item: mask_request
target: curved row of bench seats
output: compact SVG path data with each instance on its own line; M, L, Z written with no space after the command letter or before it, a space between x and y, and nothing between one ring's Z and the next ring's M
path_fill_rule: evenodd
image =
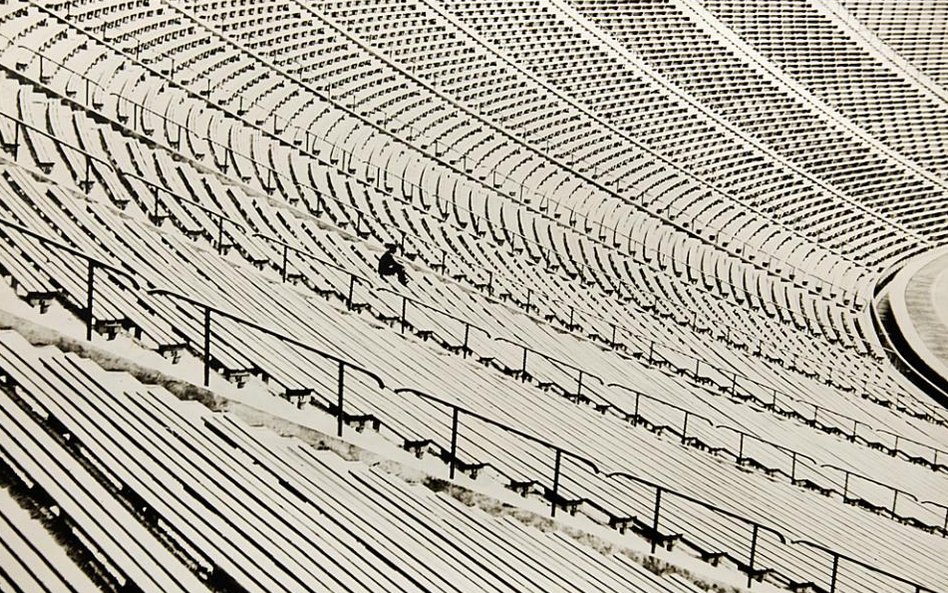
M272 287L261 285L256 273L239 265L223 271L217 257L167 233L156 233L145 225L108 218L106 209L96 208L104 224L96 234L113 249L120 248L113 240L150 242L151 257L135 265L152 283L175 288L225 305L249 318L263 320L325 348L353 358L380 372L389 385L410 384L435 393L449 394L469 409L498 416L492 394L502 393L506 402L518 401L517 407L504 407L500 417L516 426L527 426L537 434L578 451L608 468L624 468L653 479L675 477L675 488L700 493L717 504L766 517L767 523L789 521L796 526L815 504L820 510L820 525L833 524L825 516L829 513L849 527L856 519L847 514L864 512L789 486L775 486L769 478L720 467L706 455L630 429L616 417L582 409L557 397L538 398L539 392L520 383L432 355L426 344L401 340L394 331L374 329L356 317L343 315L320 302L286 291L276 301ZM314 389L313 396L325 406L333 384L332 367L274 341L254 335L227 321L219 320L212 345L215 362L224 370L254 372L267 376L273 390ZM430 440L444 448L449 437L443 412L384 390L378 391L356 379L347 390L347 408L354 417L372 415L406 441ZM510 443L510 437L474 423L465 424L461 458L474 464L487 462L515 482L542 480L547 475L549 460L535 447ZM578 468L567 466L561 490L565 498L584 501L615 516L645 515L649 503L646 496L577 472ZM149 309L160 312L190 344L200 343L200 313L149 296ZM720 534L706 532L708 520L691 514L696 509L676 509L669 528L680 528L708 549L716 545L731 549L739 544L720 540ZM781 520L773 502L803 495L807 500ZM816 560L774 553L765 557L805 566ZM130 262L148 253L143 244L135 243L133 252L120 254ZM729 486L725 492L711 485L743 483L742 498L735 498ZM570 435L590 435L602 430L603 443L594 439L582 445ZM885 520L873 529L898 532L902 527ZM761 492L762 498L749 503L746 492ZM834 537L829 530L812 526L823 537ZM704 472L711 467L718 477L710 481ZM446 377L461 378L460 382L444 383ZM798 567L802 574L814 570Z
M218 150L225 145L217 143L215 144L207 143L205 144L214 147L217 152L221 152ZM154 124L148 125L143 123L142 127L147 130L151 130L155 129ZM238 174L244 179L253 179L247 175L245 171ZM232 158L229 160L236 166L238 162L242 161L242 159ZM186 134L190 145L195 140L191 134ZM202 149L198 149L195 153L199 156L204 154L204 151ZM180 139L181 133L180 128L178 131L178 138L175 139ZM209 120L208 125L209 128L214 127L220 127L218 126L212 126ZM224 166L226 167L227 159L223 159ZM272 172L269 169L267 172L269 174ZM787 301L792 303L792 299ZM224 138L219 138L222 140ZM118 115L121 117L121 114ZM792 272L791 275L792 278Z
M932 182L854 136L816 108L794 96L771 76L758 73L728 80L725 66L744 71L752 69L707 37L695 36L716 51L695 51L686 34L681 36L682 49L668 48L678 37L671 35L678 16L680 29L696 26L670 7L660 16L635 13L648 10L645 3L615 9L629 16L622 24L646 31L654 26L653 54L638 52L633 56L622 56L602 41L581 33L580 28L545 2L503 5L486 2L447 2L447 7L456 17L542 79L627 132L649 140L677 163L687 164L704 179L721 178L721 185L750 203L759 202L767 212L781 212L780 221L790 225L803 225L826 245L838 242L858 251L850 224L841 224L842 218L863 219L866 213L853 212L851 194L873 207L872 195L885 196L889 205L896 172L907 177L898 185L904 198L907 179L914 179L914 195L930 201L941 194L931 189ZM682 136L682 120L698 117L680 106L683 95L700 102L699 109L716 115L702 129L693 123L692 137ZM855 156L860 154L879 181L869 186L863 180L842 179L852 169ZM679 96L663 96L654 86L647 86L651 76L664 78L679 87ZM767 135L752 126L750 106L764 114ZM787 173L787 163L812 166L812 178ZM786 156L782 166L760 150L769 135L771 142L764 147ZM718 104L729 100L749 107L734 114ZM707 77L719 82L704 95L698 91ZM596 22L611 30L615 19L604 13ZM812 138L815 132L835 139L823 146ZM644 59L655 71L636 67L636 59ZM687 196L676 208L686 209L695 196ZM775 116L778 104L789 113ZM416 52L424 53L424 43L419 41ZM819 216L820 210L832 213L833 217ZM607 9L591 9L595 17ZM763 88L773 95L762 100ZM390 27L395 30L400 24L392 19ZM321 4L333 11L334 2ZM827 183L835 188L835 195L827 190ZM735 135L733 125L745 133ZM365 10L357 18L365 21Z
M787 72L808 89L881 141L943 177L948 165L945 155L945 134L948 129L948 97L943 89L929 87L899 68L881 52L853 33L832 6L800 0L782 0L775 2L734 3L726 0L703 3L707 10L731 29L758 52Z
M630 585L677 593L690 593L700 589L680 577L656 575L623 555L596 551L562 534L543 532L524 523L496 517L420 485L410 485L401 478L259 428L252 428L228 413L215 413L198 404L180 401L163 389L141 384L129 377L107 373L90 361L51 349L37 350L9 330L0 335L0 367L11 382L0 395L4 429L18 438L0 441L5 459L26 479L50 489L50 503L71 511L74 492L60 490L69 480L42 463L54 458L56 465L91 464L100 471L72 473L77 491L97 492L96 518L101 522L120 521L125 530L151 531L165 546L153 541L147 554L163 558L168 564L152 574L133 573L123 584L126 589L169 585L158 577L174 565L191 591L204 590L203 586L238 587L245 591L416 591L512 590L535 587L550 591L577 591L586 586L618 591ZM140 518L127 517L123 503L149 510ZM98 532L85 543L92 550L106 542ZM129 560L110 554L100 562L114 561L121 570ZM564 569L551 573L549 565L569 559ZM12 575L18 587L29 583L16 570ZM73 582L94 590L80 572ZM64 430L70 434L70 447L59 444ZM4 547L21 545L4 537ZM16 568L4 562L4 573ZM22 448L16 444L35 444L35 448ZM149 532L135 536L153 540Z
M188 176L186 173L173 174L173 164L171 169L167 169L168 165L163 166L166 170L163 171L161 167L154 169L148 166L149 159L140 156L137 158L132 158L130 162L122 158L115 161L117 168L124 169L129 165L140 175L147 172L149 176L157 182L165 185L170 189L179 195L192 195L197 190L201 190L201 194L206 191L210 192L209 200L213 201L215 192L211 189L207 189L206 182L193 182L188 184L175 180L182 175ZM679 301L685 303L690 302L692 298L688 293L675 288L671 292L663 288L660 292L665 292L667 297L674 301ZM505 270L510 261L501 260L496 263L487 263L487 269L494 270L498 270L498 278L501 271ZM364 187L355 186L354 192L352 187L347 188L350 197L357 196L364 200L367 195ZM415 226L410 217L406 219L388 219L388 222L400 227ZM111 154L113 159L125 153L130 154L126 149L124 152L120 146L113 146L105 153ZM650 287L647 283L643 287L643 293L651 292L655 294L659 294L653 289L656 287ZM367 202L369 203L361 202L360 207L366 208L366 211L372 208L372 199ZM795 322L801 327L805 325L806 313L800 318ZM344 178L337 178L337 185L350 183L350 180ZM806 354L794 355L794 359L802 361L808 358ZM187 228L189 224L179 216L174 219ZM210 226L209 217L203 213L199 213L199 216L204 216L207 226ZM861 388L862 384L866 382L866 379L860 379L854 384ZM334 193L335 189L330 186L325 193L328 195ZM555 294L562 293L562 289L553 289L548 292ZM702 326L707 327L713 323L713 319L709 319L708 322L702 323ZM260 258L256 255L251 254L247 257L252 261ZM384 234L383 230L383 239L392 240L391 234ZM214 234L212 228L208 228L205 232L209 235ZM193 233L195 229L185 228L185 233ZM169 163L166 156L158 161ZM436 243L440 241L435 237L431 237L432 242ZM844 331L840 331L839 336L845 336L848 332ZM613 264L613 271L620 269ZM407 210L400 210L403 215L407 213ZM86 129L81 124L77 129ZM753 335L754 331L748 331L748 335ZM40 136L39 140L49 140ZM655 278L660 278L660 276L649 275ZM331 170L329 179L333 177ZM727 337L730 339L732 337L736 338L736 335ZM841 321L840 326L846 325ZM172 200L172 209L174 206L174 201ZM106 158L107 154L100 155ZM782 311L779 317L783 317ZM93 143L92 148L96 148ZM790 310L789 305L786 310ZM695 320L694 324L697 324L697 320ZM690 307L691 311L695 308ZM560 262L565 265L564 261ZM106 140L107 145L109 140ZM565 318L565 315L560 316ZM234 162L237 161L230 159ZM805 344L805 341L801 343Z
M850 16L871 30L883 41L914 66L935 80L944 88L948 88L948 60L941 49L944 37L948 32L948 6L943 2L936 1L907 4L902 3L892 4L875 0L840 0L840 4L847 10Z
M549 167L537 168L538 160L528 151L523 151L515 144L513 153L509 151L510 140L498 143L483 125L479 131L456 120L457 105L449 103L444 108L445 98L434 99L430 87L420 86L418 82L400 75L390 65L371 55L366 56L366 50L361 49L361 56L354 52L353 41L343 49L332 35L328 37L318 28L311 27L300 15L301 22L286 31L288 35L304 35L312 30L315 37L313 43L329 40L327 51L343 52L335 58L320 57L321 63L326 63L328 70L308 75L317 77L325 83L316 87L342 105L378 119L411 138L425 136L424 143L436 153L441 153L484 178L498 179L505 192L516 194L525 191L519 183L510 184L509 171L515 171L518 167L545 172L543 177L527 176L521 181L531 191L547 194L562 192L565 183L574 183L560 172L551 176ZM370 79L390 80L391 84L383 85L390 99L383 99L387 106L381 110L363 107L353 97L356 91L325 82L334 79L333 72L340 69L347 73L351 67L368 68L373 68L359 73L356 81ZM250 111L267 112L269 106L255 107L262 103L245 94L251 87L240 85L233 88L240 92L229 94L228 105L242 105ZM163 55L174 55L181 47L196 42L172 37ZM411 103L403 108L413 113L414 121L395 115L395 106L403 104L407 101ZM723 236L739 235L743 227L739 224L733 224L734 231L722 228L719 234ZM591 134L599 133L586 123L580 135L586 144ZM260 74L251 75L254 66L248 65L246 69L248 79L259 80ZM792 258L793 249L777 251L784 258ZM279 120L287 121L300 113L280 114ZM217 64L236 64L231 55L226 59L219 59ZM716 228L716 221L707 221L698 227ZM573 200L582 199L590 190L586 187ZM284 91L289 94L300 89L284 85ZM214 73L216 66L202 67L207 73ZM286 104L298 108L302 101L296 100ZM275 55L259 53L268 59L279 60ZM457 150L469 146L471 151L460 154ZM373 152L366 147L358 147L361 153ZM338 130L335 116L330 129ZM194 9L196 15L204 15L199 6ZM381 92L377 86L373 86L373 95ZM741 237L735 236L730 241L744 241ZM485 159L497 161L487 166ZM804 253L811 253L813 248L809 246ZM446 152L450 146L455 149L450 154ZM241 37L235 33L233 38L239 41ZM629 152L627 148L621 151L624 156ZM547 121L546 130L552 129ZM613 141L613 148L620 145ZM310 115L303 120L312 120ZM497 177L498 169L502 173Z

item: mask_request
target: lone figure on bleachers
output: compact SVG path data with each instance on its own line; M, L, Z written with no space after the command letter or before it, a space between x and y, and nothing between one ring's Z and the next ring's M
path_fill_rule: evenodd
M408 285L408 278L403 265L397 261L394 256L398 248L396 244L387 244L385 253L379 258L378 269L378 273L383 277L393 275L397 275L399 282L403 285Z

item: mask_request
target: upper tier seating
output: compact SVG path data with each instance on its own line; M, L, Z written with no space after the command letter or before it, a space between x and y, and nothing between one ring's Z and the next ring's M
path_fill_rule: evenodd
M948 3L943 0L926 0L907 3L893 3L876 0L840 0L840 4L859 22L870 29L887 45L937 82L944 88L948 88L948 58L944 51L944 39L948 32Z
M832 7L835 3L824 4L807 0L752 1L708 0L703 5L746 42L817 96L831 105L876 138L944 178L948 168L945 139L948 131L948 94L940 87L932 88L908 75L883 54L852 33Z

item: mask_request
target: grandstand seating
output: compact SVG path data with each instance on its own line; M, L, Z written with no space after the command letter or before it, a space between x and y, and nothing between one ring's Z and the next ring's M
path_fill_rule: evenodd
M804 0L742 3L738 11L736 3L723 1L703 3L711 12L764 56L792 76L809 90L883 142L943 177L945 172L944 139L948 123L948 96L907 75L880 52L871 50L859 37L848 32L847 26L829 4L824 8ZM757 19L776 25L766 27L754 26ZM804 47L806 51L796 51L797 46Z
M944 590L946 411L897 374L874 335L868 304L881 266L941 240L943 192L918 151L851 131L846 110L829 115L780 75L751 64L742 41L710 42L709 15L683 3L636 3L643 20L608 3L429 3L277 2L14 3L1 16L7 44L0 57L4 156L0 162L0 265L19 295L42 309L59 302L104 336L122 332L175 360L186 352L203 357L215 375L300 405L280 408L293 422L330 415L361 430L369 426L417 454L434 453L461 471L489 473L509 487L666 545L679 540L709 559L724 555L749 575L799 587L811 582L829 591L832 555L788 540L811 539L847 557L844 590L874 591L910 562L920 586ZM114 377L79 357L35 350L14 333L4 332L0 367L8 378L3 410L18 432L3 443L4 460L59 501L109 567L103 580L183 588L240 586L248 590L294 589L529 588L582 590L575 579L606 590L628 582L674 591L694 589L685 579L650 574L638 565L461 508L453 501L181 402L166 392ZM153 513L131 537L145 547L156 533L175 558L160 572L125 556L82 506L31 451L13 446L29 439L55 460L89 450L80 480L96 500L142 502ZM600 67L623 63L614 83L655 97L661 123L619 118L617 108L587 102L578 54ZM774 140L762 119L725 122L721 114L737 105L718 91L738 76L742 93L773 98L800 136ZM830 135L866 159L867 178L886 177L864 196L854 189L854 169L816 175L808 167L842 167L801 138ZM374 276L374 259L385 243L401 243L413 282L396 289ZM668 55L673 43L699 42L708 51L686 64ZM792 186L819 196L810 210L772 196ZM564 39L561 70L539 60L547 39ZM623 31L615 47L587 29L589 22ZM712 64L728 73L704 88L693 74ZM550 558L576 558L570 574L544 573ZM905 209L885 205L896 186L915 193ZM433 520L469 526L448 539L431 527ZM318 522L286 500L289 495L326 513ZM423 552L443 560L443 568L423 567L417 560ZM160 453L135 456L136 434ZM343 553L342 560L316 550L324 538ZM124 525L121 503L101 511ZM697 168L691 159L713 150L718 157ZM213 511L196 528L195 504ZM328 506L339 499L359 501L359 509ZM650 519L664 491L662 523ZM361 550L381 536L389 547ZM686 129L687 144L666 131Z
M943 88L948 85L948 65L941 44L948 21L948 5L940 0L917 2L911 4L878 2L874 0L843 0L839 3L860 23L873 31L878 38L926 75L930 76Z

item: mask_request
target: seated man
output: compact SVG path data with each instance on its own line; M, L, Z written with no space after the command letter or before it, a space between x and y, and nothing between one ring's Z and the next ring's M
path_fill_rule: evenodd
M404 266L395 260L394 255L397 250L397 244L387 244L386 251L379 259L378 268L378 273L383 277L393 275L397 275L399 282L403 285L408 285L408 280Z

